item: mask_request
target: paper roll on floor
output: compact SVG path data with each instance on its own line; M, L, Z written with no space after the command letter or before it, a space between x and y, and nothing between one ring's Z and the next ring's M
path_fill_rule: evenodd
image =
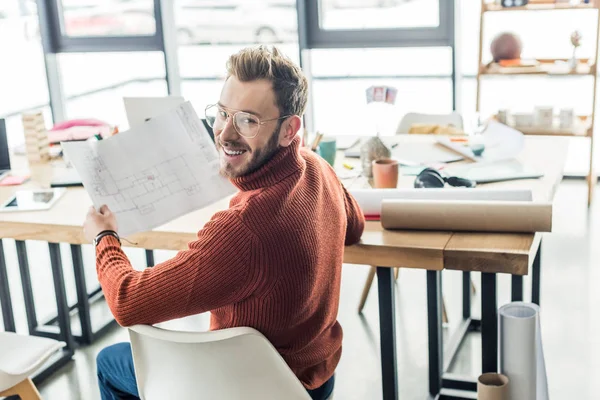
M513 302L500 308L498 313L499 323L499 354L500 372L508 377L510 381L509 390L509 399L514 400L548 400L548 390L545 364L542 345L539 313L540 307L534 304L519 302Z
M385 229L443 230L458 231L507 232L550 232L552 224L552 204L548 203L484 201L461 201L413 200L383 200L382 205L381 222Z
M364 215L381 215L382 200L389 199L437 200L435 201L452 200L477 201L532 201L532 194L531 190L507 190L489 189L445 188L435 189L437 188L417 189L413 188L411 189L358 189L350 190L350 192L356 200L363 211Z

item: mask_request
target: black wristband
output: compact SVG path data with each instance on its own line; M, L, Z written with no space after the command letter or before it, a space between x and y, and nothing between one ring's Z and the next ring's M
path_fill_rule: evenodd
M112 236L116 238L119 242L120 246L121 244L121 243L119 235L115 231L111 230L106 230L101 232L96 236L96 237L93 242L95 246L97 246L102 238L106 236Z

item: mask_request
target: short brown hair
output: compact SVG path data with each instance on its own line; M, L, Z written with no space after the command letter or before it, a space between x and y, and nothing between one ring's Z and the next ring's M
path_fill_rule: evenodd
M271 82L276 98L277 105L281 116L290 115L302 116L306 107L308 92L307 80L299 66L294 63L274 46L270 49L265 46L244 48L236 54L231 55L227 63L228 78L234 76L242 82L246 82L263 79Z

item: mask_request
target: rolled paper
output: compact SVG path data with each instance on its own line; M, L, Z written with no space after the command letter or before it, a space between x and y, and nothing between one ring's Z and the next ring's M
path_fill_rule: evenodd
M468 201L448 200L444 201L428 200L383 200L382 205L381 224L386 229L431 230L456 231L494 232L513 232L517 233L550 232L552 225L552 203L546 203L494 201Z

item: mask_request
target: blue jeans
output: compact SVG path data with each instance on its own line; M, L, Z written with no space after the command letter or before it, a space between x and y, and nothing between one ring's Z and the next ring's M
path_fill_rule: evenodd
M97 357L97 373L100 391L102 400L139 400L130 343L119 343L114 345L107 347L100 352ZM332 376L329 380L320 387L316 389L307 391L313 400L325 400L331 395L334 385L335 376Z

